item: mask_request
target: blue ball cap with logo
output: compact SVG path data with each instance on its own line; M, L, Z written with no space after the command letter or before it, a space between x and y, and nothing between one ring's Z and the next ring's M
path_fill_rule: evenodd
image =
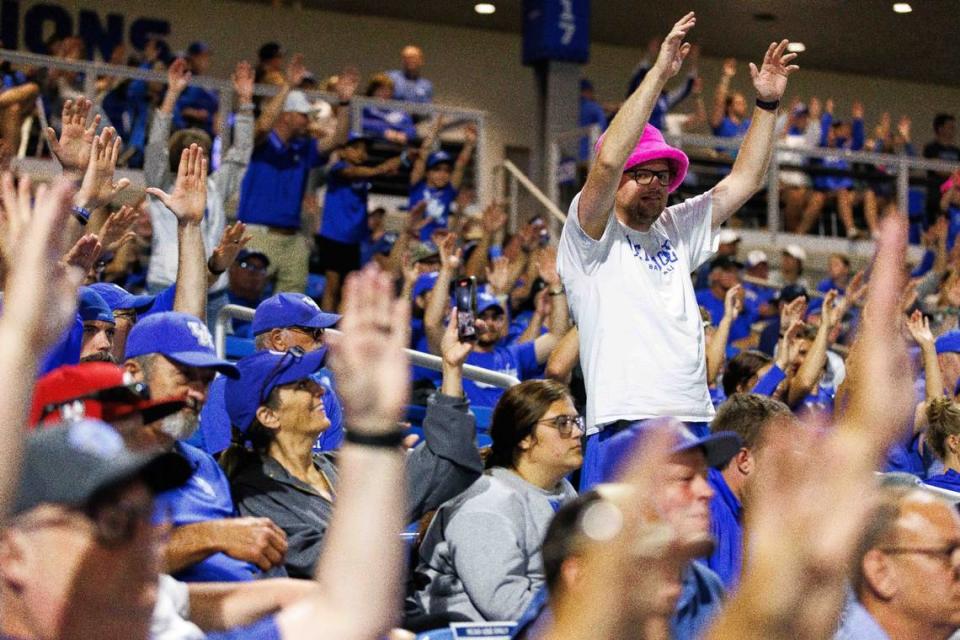
M708 466L718 468L724 466L740 449L741 441L737 433L724 431L698 438L681 422L672 418L656 418L638 422L631 425L608 439L604 448L601 463L601 477L604 482L613 481L625 470L628 461L644 442L652 429L670 429L675 435L676 439L672 450L674 454L700 448L703 452Z
M129 292L125 289L113 283L95 283L89 286L98 293L104 300L111 310L127 310L131 309L141 312L145 311L152 306L157 296L149 295L135 295Z
M452 165L453 161L452 157L446 151L438 150L429 155L426 165L427 169L431 169L440 164L448 164Z
M951 330L938 337L935 342L935 349L937 354L948 353L960 353L960 330Z
M101 295L91 287L84 286L79 288L79 293L78 312L83 322L98 321L106 322L111 324L115 323L114 317L110 307Z
M477 313L480 314L490 308L497 307L501 312L505 312L504 307L496 297L486 292L478 292L476 297L477 303Z
M213 369L231 378L236 378L239 374L237 367L231 363L218 357L215 351L213 339L205 323L194 316L185 313L170 311L150 315L137 323L130 332L126 345L125 359L152 354L159 354L180 365Z
M239 378L227 381L224 390L227 411L232 425L245 433L253 422L258 408L264 403L274 388L299 381L310 377L322 368L326 355L326 348L304 353L303 349L293 348L286 352L281 352L269 350L257 352L238 361Z
M257 306L252 324L252 331L255 336L275 328L284 328L297 326L301 327L325 329L334 326L340 319L340 315L322 311L315 301L304 293L287 293L277 294L263 301Z
M439 276L439 272L431 272L429 273L421 274L415 282L412 292L412 296L414 299L431 291L435 286Z

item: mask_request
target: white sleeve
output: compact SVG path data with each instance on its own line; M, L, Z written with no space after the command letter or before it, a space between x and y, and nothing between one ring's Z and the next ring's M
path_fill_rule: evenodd
M673 228L676 235L673 239L678 246L684 247L690 262L689 267L691 272L709 260L717 251L719 244L719 233L712 226L712 189L667 209L665 222Z
M558 251L558 270L561 276L568 276L575 272L590 274L605 260L610 248L617 223L615 215L611 212L606 226L600 239L596 240L587 234L580 225L578 215L578 207L581 194L579 192L571 202L561 235Z

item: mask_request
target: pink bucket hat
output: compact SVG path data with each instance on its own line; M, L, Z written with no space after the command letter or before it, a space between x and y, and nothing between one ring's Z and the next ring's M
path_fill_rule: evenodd
M673 174L673 178L668 186L668 192L673 192L682 184L689 166L689 157L679 149L669 146L665 141L661 132L654 126L647 124L635 148L627 160L623 170L626 171L640 164L659 159L666 160L671 167ZM605 137L605 132L597 141L595 150L598 154Z

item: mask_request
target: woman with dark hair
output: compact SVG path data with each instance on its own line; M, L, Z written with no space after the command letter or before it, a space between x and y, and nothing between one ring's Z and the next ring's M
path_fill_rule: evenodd
M286 352L260 351L239 361L240 378L228 381L225 390L227 411L234 429L234 444L224 452L220 462L230 481L233 499L241 516L268 517L286 532L288 547L284 562L288 575L299 578L311 578L331 518L338 489L337 452L314 453L313 446L318 436L331 425L324 410L323 389L312 377L324 363L325 349L306 353L296 348ZM462 392L461 369L472 344L458 342L455 321L442 342L443 378L441 390L430 397L423 425L424 440L406 455L408 521L413 521L469 487L483 470L475 442L475 423Z
M576 412L569 391L563 384L550 380L528 380L506 391L495 406L490 432L493 443L486 465L487 471L467 491L439 507L420 547L411 605L419 613L432 619L487 621L516 620L545 581L540 545L554 513L577 494L565 477L582 465L581 439L584 434L583 420Z

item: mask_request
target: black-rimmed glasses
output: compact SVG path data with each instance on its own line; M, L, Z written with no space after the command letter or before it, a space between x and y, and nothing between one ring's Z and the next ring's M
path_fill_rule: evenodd
M569 437L572 433L574 427L577 427L581 433L585 433L585 422L583 417L579 415L560 415L550 419L543 419L536 422L539 424L546 424L556 429L562 437Z
M639 185L646 186L652 183L655 177L662 186L668 186L671 180L671 172L667 170L657 172L640 169L630 171L624 173Z

